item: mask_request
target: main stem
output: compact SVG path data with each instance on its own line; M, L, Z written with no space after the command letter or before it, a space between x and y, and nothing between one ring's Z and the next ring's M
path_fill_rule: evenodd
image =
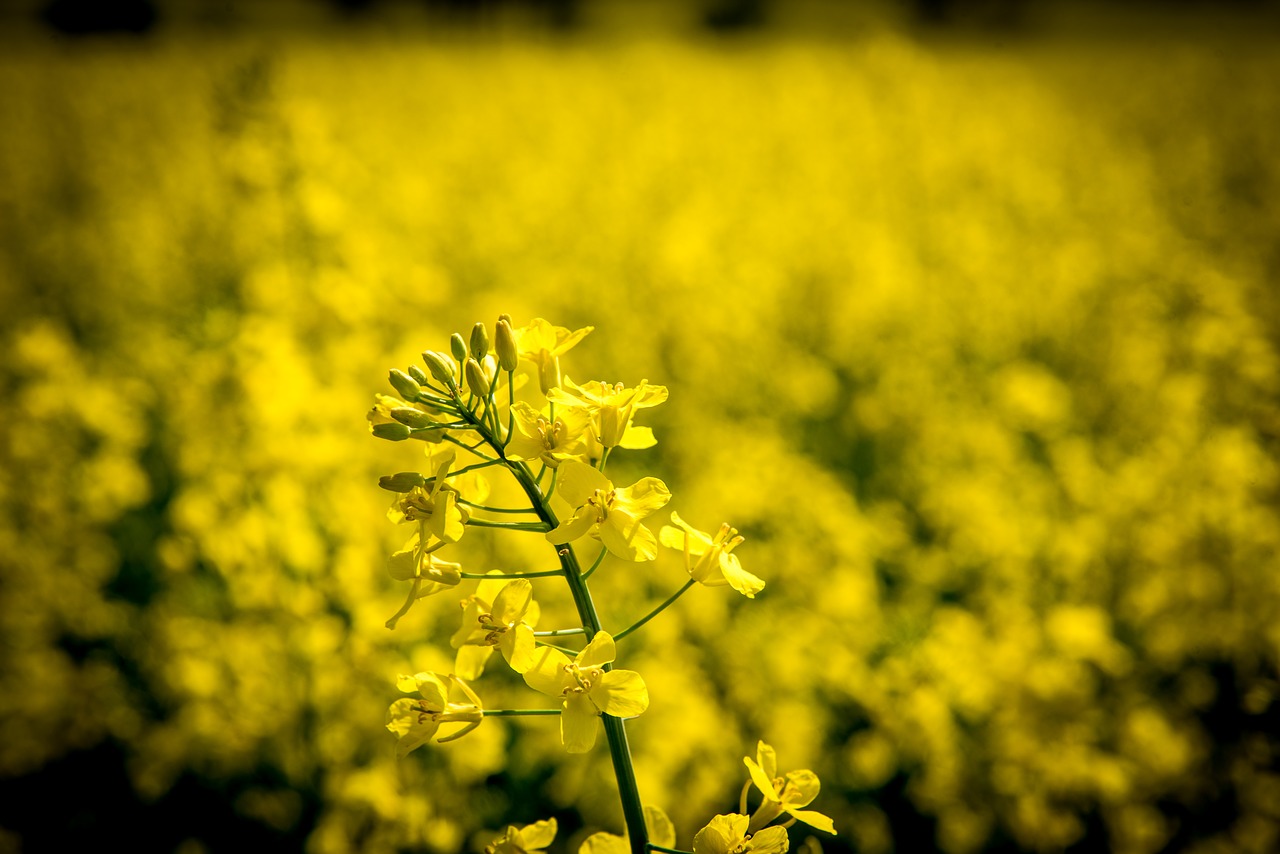
M604 713L602 718L614 768L630 846L632 854L646 854L648 841L642 806L623 719ZM572 546L566 543L555 545L562 568L583 625L588 642L602 628L594 603ZM558 526L558 519L547 503L532 474L526 466L507 461L508 467L522 487L541 520L552 530ZM604 664L604 670L612 669L610 664Z

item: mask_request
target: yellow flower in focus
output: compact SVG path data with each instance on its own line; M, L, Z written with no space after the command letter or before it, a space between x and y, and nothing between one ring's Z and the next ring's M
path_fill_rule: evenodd
M632 422L637 409L653 407L666 401L669 395L666 386L650 385L644 379L636 388L627 388L621 383L611 386L598 381L592 381L580 386L565 378L564 383L567 389L558 389L548 393L549 401L568 407L582 409L589 413L595 437L604 450L620 447L631 449L645 449L657 443L651 428L634 426Z
M543 850L553 841L558 829L556 819L552 818L516 829L514 825L508 827L504 835L497 838L485 847L485 854L543 854Z
M501 574L496 573L480 581L475 594L463 601L464 613L461 626L451 639L451 645L459 650L456 671L462 678L478 679L493 648L497 647L513 670L522 674L533 662L535 643L533 631L541 610L532 597L532 584L526 578L504 582Z
M687 571L693 579L708 587L728 585L746 597L752 598L765 587L765 582L742 568L739 559L731 551L744 541L735 529L724 523L715 535L711 536L688 525L673 511L670 519L676 527L664 526L659 533L662 545L684 551Z
M820 780L811 770L792 771L781 777L777 774L776 755L774 749L763 741L758 741L756 762L749 757L743 757L752 781L764 796L765 800L750 819L752 828L762 827L784 812L797 820L829 833L836 834L832 819L822 813L802 809L816 798L820 789Z
M434 476L423 486L415 486L395 499L387 515L394 523L418 522L421 538L425 543L431 536L444 543L455 543L463 534L465 517L457 502L458 490L447 482L448 472L454 460L452 452L438 455Z
M460 564L437 559L430 548L422 548L421 534L415 533L403 549L393 554L388 560L388 571L392 578L398 581L412 581L411 587L402 606L385 624L388 629L394 629L399 620L409 611L415 601L456 586L461 581ZM435 547L443 546L443 541Z
M512 409L514 417L514 428L505 451L507 458L528 461L540 461L553 468L569 458L585 458L586 449L584 437L588 427L588 415L581 409L563 409L556 413L554 420L523 402L517 402Z
M520 359L531 362L536 368L543 395L560 386L560 374L559 357L572 348L594 329L591 325L574 331L554 326L543 318L535 318L530 324L518 330L513 330Z
M616 647L613 639L607 632L596 632L590 643L572 660L557 650L547 646L537 649L533 665L523 674L525 682L534 690L562 700L561 725L562 741L569 753L585 753L593 747L598 729L596 720L601 712L618 717L632 717L644 713L649 703L647 687L638 673L626 670L604 670L602 666L616 659Z
M398 736L397 757L403 758L415 749L433 739L440 743L455 740L478 726L483 718L482 704L479 698L466 683L454 676L424 671L413 676L401 675L396 682L399 689L406 693L419 693L420 700L405 698L396 701L389 707L386 728ZM468 724L445 737L436 737L441 724L457 722Z
M647 804L643 809L649 842L654 845L669 848L675 847L676 835L672 822L661 808ZM590 835L580 846L578 854L630 854L629 836L602 832Z
M693 843L694 854L745 854L750 851L759 854L785 854L789 846L786 829L780 826L768 827L751 835L747 834L749 820L747 816L738 814L716 815L710 823L695 835Z
M572 515L545 536L554 545L569 543L589 534L599 539L612 554L630 561L653 560L657 552L657 538L640 521L667 504L671 495L664 482L654 477L645 477L629 487L617 488L601 473L591 466L576 460L563 462L560 468L556 494L574 508Z

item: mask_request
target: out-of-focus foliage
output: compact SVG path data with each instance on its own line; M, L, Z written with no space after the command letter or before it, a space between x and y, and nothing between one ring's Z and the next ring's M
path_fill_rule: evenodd
M224 847L229 829L313 852L471 849L507 826L556 815L568 851L594 830L621 831L606 754L566 758L553 723L491 719L460 744L429 747L398 763L382 721L398 672L447 671L458 597L425 599L390 633L382 626L403 593L383 569L396 542L376 476L417 466L421 446L371 441L363 418L387 371L500 311L598 331L563 360L569 377L667 384L672 400L652 417L659 446L612 461L620 483L654 473L671 485L679 515L704 531L730 520L748 539L735 553L769 584L755 600L701 587L628 641L626 665L645 673L653 705L630 729L644 797L669 811L683 846L711 815L733 811L757 739L824 780L820 804L841 833L828 850L1058 851L1078 842L1123 851L1271 851L1280 841L1280 589L1277 448L1279 428L1280 63L1249 39L1202 47L1171 39L1145 48L917 43L870 30L845 42L795 34L726 45L683 39L582 35L551 46L534 37L455 41L367 33L357 38L157 38L143 45L33 45L0 54L0 377L5 415L0 425L0 825L36 849L68 829L31 826L21 799L77 782L87 794L66 807L82 828L139 834L139 848ZM650 566L605 565L593 580L607 626L624 626L684 581L683 559L671 552ZM469 569L521 568L544 555L478 535L459 545ZM127 781L125 802L93 800L94 781ZM545 629L572 612L539 587ZM484 696L495 708L520 688L497 679Z

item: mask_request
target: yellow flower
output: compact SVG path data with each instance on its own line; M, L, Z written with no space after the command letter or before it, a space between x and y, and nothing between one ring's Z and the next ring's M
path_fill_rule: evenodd
M417 700L403 698L394 702L388 711L386 728L398 736L397 757L403 758L416 748L432 740L443 743L457 739L478 726L483 718L482 704L479 698L465 682L455 676L423 671L413 676L401 675L396 682L399 689L406 693L418 693L421 699ZM436 737L441 724L461 721L467 725L445 737Z
M663 545L683 551L690 576L703 585L711 587L728 585L748 598L752 598L765 587L765 582L742 568L739 559L731 551L744 541L735 529L724 523L713 537L688 525L673 511L670 520L678 527L664 526L660 532L660 540Z
M696 834L693 841L693 854L745 854L750 851L759 854L786 854L789 844L786 828L779 826L766 828L751 835L747 834L749 820L747 816L736 814L714 816L710 823Z
M601 712L618 717L632 717L642 713L648 708L649 698L647 688L638 673L626 670L604 670L603 666L616 658L616 647L613 639L607 632L596 632L590 643L572 660L558 650L548 647L538 648L533 665L523 674L525 682L532 688L550 696L562 699L561 726L563 744L570 753L585 753L593 747L598 729L596 720Z
M394 629L399 620L409 611L415 601L456 586L461 581L460 564L441 560L435 557L431 548L422 548L420 533L415 533L403 549L393 554L388 560L388 571L392 578L398 581L412 581L411 587L402 606L385 624L388 629ZM437 547L445 544L441 542Z
M820 789L820 780L811 770L792 771L781 777L777 774L776 755L774 749L763 741L758 741L757 761L743 757L752 781L766 798L751 819L751 827L756 828L767 824L784 812L795 819L832 834L836 833L832 820L822 813L802 809L816 798Z
M555 529L547 533L546 538L554 545L569 543L590 533L602 542L613 555L632 561L652 560L656 556L657 542L653 533L641 523L642 519L657 511L670 500L670 494L664 482L652 477L643 478L629 487L617 488L599 471L580 461L570 460L561 464L556 494L574 508L572 514Z
M598 381L592 381L580 386L565 378L564 384L568 389L557 389L548 393L548 400L564 406L585 410L590 416L595 438L605 450L620 447L628 449L641 449L654 446L656 440L650 428L633 426L632 422L636 410L655 406L667 400L668 391L665 386L649 385L645 379L635 388L626 388L621 383L611 386Z
M673 823L661 808L647 804L643 809L648 836L648 840L651 844L667 848L675 848L676 838ZM602 832L590 835L580 846L578 854L630 854L629 836Z
M450 645L459 650L456 672L466 679L478 678L493 648L498 647L510 666L518 673L524 673L533 662L535 643L533 631L539 616L539 607L532 597L532 583L525 579L510 580L504 584L502 575L496 572L479 582L476 593L463 601L464 611L462 625L452 637Z
M507 827L504 835L497 838L485 847L485 854L543 854L543 850L554 840L558 827L555 817L516 829L514 825Z
M554 326L543 318L535 318L529 325L517 330L513 330L520 358L530 362L536 367L541 389L544 395L560 385L560 374L559 357L572 348L595 328L590 326L573 331L566 328Z
M422 486L413 486L408 492L398 495L387 515L394 522L418 522L420 535L424 542L429 539L428 535L444 543L455 543L463 534L465 517L457 502L458 490L447 482L448 472L454 460L454 456L450 451L435 457L435 475Z
M512 409L514 417L514 428L505 451L507 457L514 460L540 461L553 468L558 467L562 461L572 458L584 459L586 451L584 436L588 426L588 416L582 409L561 409L552 422L545 413L538 411L524 402L517 402Z

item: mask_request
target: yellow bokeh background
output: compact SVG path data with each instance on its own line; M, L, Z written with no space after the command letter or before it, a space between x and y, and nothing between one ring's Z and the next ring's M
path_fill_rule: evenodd
M772 30L721 40L696 32L673 5L606 7L576 32L555 34L498 17L480 30L435 30L402 8L387 26L160 31L142 40L28 38L0 53L0 461L0 833L0 850L49 850L69 827L35 826L20 797L65 798L84 830L132 834L139 850L219 851L238 837L311 853L473 850L506 824L559 816L563 851L595 830L622 831L607 752L566 757L549 719L490 720L463 740L397 760L383 720L397 673L449 668L459 593L422 601L391 633L382 626L405 592L383 570L398 541L377 476L419 466L422 446L374 441L363 418L388 373L499 313L597 329L563 361L573 379L664 383L672 399L644 415L660 444L610 461L615 482L662 476L682 517L708 531L729 520L748 537L736 554L769 585L755 601L701 587L623 644L620 664L645 675L653 707L629 726L643 797L671 814L683 847L713 814L733 811L758 738L777 747L781 769L813 768L841 836L820 839L827 851L1274 851L1280 843L1279 341L1280 62L1246 20L1114 32L1093 19L1059 30L921 35L883 18L778 12ZM648 566L607 562L592 582L607 626L623 627L684 582L680 559L667 554ZM538 543L471 532L455 552L474 570L547 568ZM538 704L516 679L492 672L478 686L490 706ZM567 594L539 581L545 627L569 618Z

